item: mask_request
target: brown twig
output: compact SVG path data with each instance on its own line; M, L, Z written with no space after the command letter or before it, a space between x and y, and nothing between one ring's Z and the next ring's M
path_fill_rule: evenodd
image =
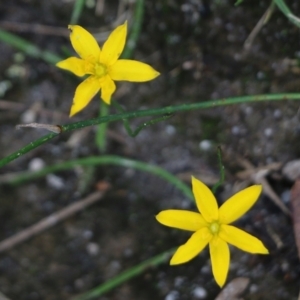
M51 132L58 133L58 134L62 132L62 127L59 125L48 124L36 123L30 123L26 124L20 124L16 125L16 129L27 128L32 128L43 129L47 130Z
M249 278L242 277L238 277L229 282L223 289L215 299L216 300L226 300L230 299L232 300L236 300L240 299L239 297L245 290L249 284L250 281Z
M279 166L280 165L272 164L270 168L267 166L263 168L256 168L247 160L243 158L239 157L237 157L237 162L246 169L246 170L243 174L243 177L246 173L249 179L257 184L261 184L263 187L263 193L267 195L274 203L276 205L287 215L291 217L291 213L287 206L285 205L274 191L266 179L265 176L269 174L270 170L273 170Z
M69 116L65 113L62 113L57 111L49 110L51 109L46 109L41 106L37 106L33 105L30 107L23 103L14 102L10 100L6 100L2 99L0 101L0 109L2 110L6 110L19 112L23 112L23 113L29 110L34 110L34 112L38 113L43 116L56 118L57 119L65 119Z
M104 196L104 191L97 191L90 195L84 199L72 204L58 212L54 213L35 224L8 238L0 242L0 252L3 252L12 248L17 245L42 232L54 226L65 219L69 217L82 210L88 206L100 200Z
M6 297L3 293L0 292L0 300L10 300L10 299Z
M19 32L31 32L36 34L62 36L68 37L70 32L67 28L65 28L50 26L40 24L24 23L17 22L3 21L4 22L0 22L0 27L5 29L7 30Z
M298 256L300 259L300 179L297 179L293 186L291 190L291 197L290 195L291 200L292 214L293 218L293 222L294 234L298 251Z
M251 47L255 38L265 24L267 23L271 16L274 10L275 6L275 5L274 1L271 1L271 3L268 8L263 15L251 32L248 37L244 43L244 48L245 50L249 50Z

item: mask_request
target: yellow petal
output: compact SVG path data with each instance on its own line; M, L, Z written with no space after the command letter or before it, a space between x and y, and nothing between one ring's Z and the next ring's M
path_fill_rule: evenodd
M192 235L190 239L183 245L179 247L173 256L170 262L171 265L181 264L187 262L193 258L201 252L206 246L209 242L211 240L212 236L210 232L207 227L203 227Z
M209 245L210 253L212 264L212 269L213 275L218 285L221 287L223 286L226 280L229 268L230 260L230 255L229 248L227 243L221 239L217 237L215 237L210 241Z
M69 71L80 77L84 76L86 74L85 69L85 61L76 57L71 57L69 58L64 60L57 63L56 66L58 67Z
M123 59L116 61L116 63L109 68L109 74L113 80L120 81L143 82L147 81L152 80L161 74L158 72L149 65L138 61L132 60L121 60Z
M219 237L221 238L230 244L231 244L244 251L252 253L268 254L269 252L260 240L242 230L230 225L221 225L221 229L219 233Z
M75 97L74 95L73 103L71 108L70 117L77 113L87 106L88 104L99 90L101 86L99 82L95 77L91 76L85 80L81 83L80 83L75 92Z
M237 193L230 198L220 207L219 212L219 219L220 223L227 224L232 223L243 215L254 205L258 198L262 190L262 185L254 185L247 188Z
M127 21L122 25L118 26L110 35L106 41L103 46L102 51L100 58L100 62L108 66L110 66L114 64L120 56L123 51L125 44L127 32Z
M81 58L95 63L97 61L99 61L99 59L101 51L99 46L97 42L93 36L86 30L80 26L76 25L69 25L68 27L71 31L70 37L72 45L74 49Z
M109 105L111 101L111 97L114 92L116 89L115 83L111 79L109 76L105 76L101 81L101 87L102 85L101 93L101 97L105 103L106 103Z
M196 231L205 226L207 226L207 224L201 215L198 213L182 210L167 210L160 212L156 217L157 221L166 226L191 231Z
M205 220L209 223L218 220L218 205L216 200L210 189L204 184L199 180L192 176L192 184L193 192L196 202L198 209L202 215Z

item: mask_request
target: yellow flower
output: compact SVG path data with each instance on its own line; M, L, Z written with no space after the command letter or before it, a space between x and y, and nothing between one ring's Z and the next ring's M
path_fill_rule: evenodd
M101 97L106 104L110 104L111 96L114 92L116 88L114 81L122 81L143 82L151 80L157 77L159 73L147 64L133 60L119 59L124 48L127 32L127 21L122 25L117 27L110 35L101 50L96 40L90 33L80 26L76 25L70 25L67 27L71 30L70 39L74 49L81 58L71 57L56 64L59 68L68 70L78 76L91 75L79 85L76 90L71 109L70 117L82 110L101 89Z
M177 249L170 262L171 266L187 262L197 255L209 244L210 253L212 264L212 272L217 283L221 288L226 280L229 268L230 260L229 244L233 245L244 251L252 253L268 254L268 251L260 240L253 236L229 224L235 221L248 211L256 202L262 190L261 185L254 185L241 191L234 195L219 208L216 200L209 188L196 178L192 177L192 187L197 206L200 213L182 210L166 210L159 213L155 218L161 223L167 226L195 232L188 241Z

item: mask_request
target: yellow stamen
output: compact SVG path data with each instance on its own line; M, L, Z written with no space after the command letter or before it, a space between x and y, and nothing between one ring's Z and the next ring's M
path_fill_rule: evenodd
M96 63L94 67L94 74L95 76L100 78L106 75L107 73L107 67L104 65L100 63Z
M219 233L220 228L220 224L217 222L212 222L209 226L209 228L212 234L215 235Z

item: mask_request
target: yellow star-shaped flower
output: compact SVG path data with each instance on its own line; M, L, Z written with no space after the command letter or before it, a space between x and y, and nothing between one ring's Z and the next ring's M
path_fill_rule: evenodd
M70 113L70 117L85 108L94 96L101 90L101 97L106 104L110 104L111 97L116 88L114 81L122 81L143 82L151 80L157 77L160 74L149 65L135 60L119 59L125 45L127 30L127 21L124 24L117 27L110 35L101 50L96 40L90 33L80 26L76 25L70 25L67 27L71 30L70 39L73 47L80 57L71 57L55 64L60 68L70 71L78 76L91 75L86 79L77 87Z
M260 240L253 236L229 224L235 221L247 212L256 202L262 190L261 185L254 185L241 191L234 195L219 208L216 200L213 194L208 187L196 178L192 177L192 187L197 206L200 213L181 210L166 210L159 213L155 218L161 223L167 226L195 232L188 241L177 249L170 262L171 266L187 262L197 255L209 244L210 253L212 264L212 272L217 283L221 288L226 280L229 268L230 260L229 244L233 245L244 251L252 253L268 254L268 251Z

